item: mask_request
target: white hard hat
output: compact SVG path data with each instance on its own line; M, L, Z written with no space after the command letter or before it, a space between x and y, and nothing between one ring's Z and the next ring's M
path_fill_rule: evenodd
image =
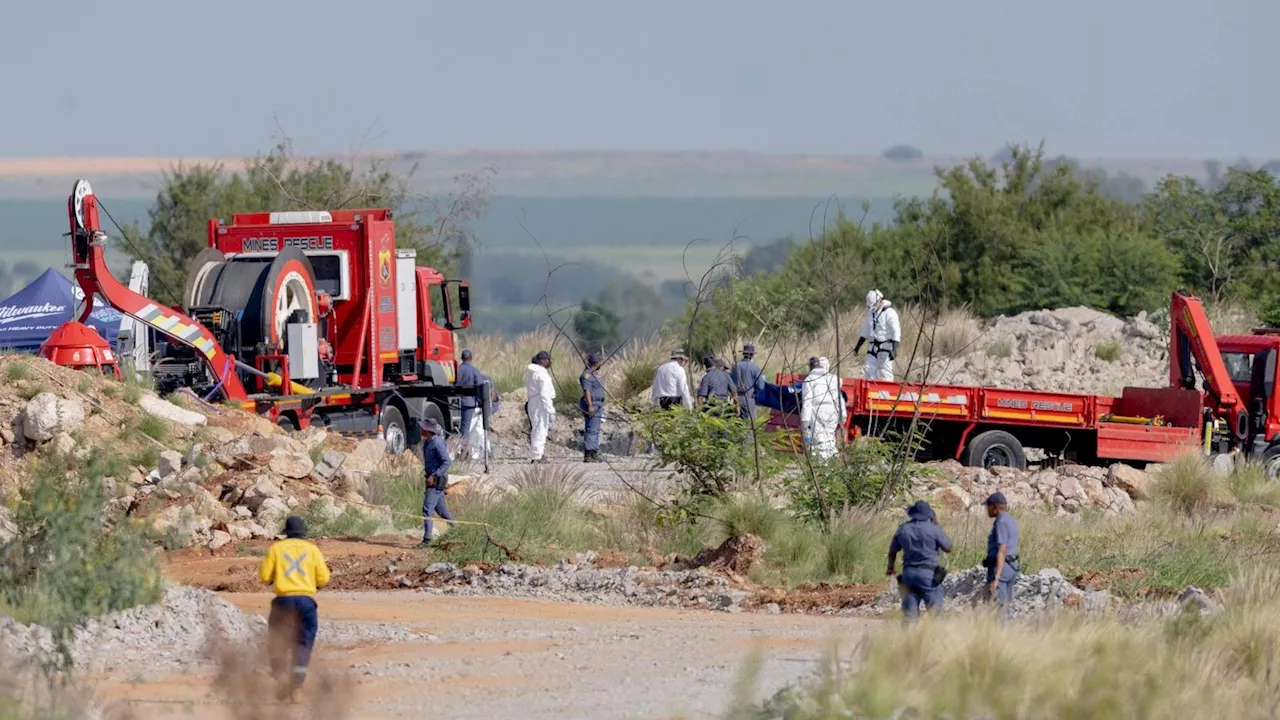
M869 291L866 297L866 303L868 308L874 307L876 303L883 299L883 294L878 289L874 289Z

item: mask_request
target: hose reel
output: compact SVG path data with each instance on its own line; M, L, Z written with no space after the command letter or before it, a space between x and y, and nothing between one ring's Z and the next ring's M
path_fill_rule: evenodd
M187 308L223 308L237 315L239 322L238 343L241 349L262 346L284 349L287 326L291 322L315 323L319 316L313 268L308 258L298 248L288 248L272 256L225 256L215 248L205 248L191 263L183 299Z

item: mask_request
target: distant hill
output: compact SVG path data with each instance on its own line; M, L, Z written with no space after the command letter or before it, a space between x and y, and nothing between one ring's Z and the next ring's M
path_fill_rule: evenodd
M844 197L889 197L929 193L934 186L933 169L965 161L961 156L930 156L893 160L881 156L823 155L782 155L735 151L650 152L640 151L558 151L478 150L451 152L419 151L386 155L400 170L419 165L415 176L420 192L437 193L449 190L457 176L490 167L497 171L493 183L497 194L530 198L614 197L711 198L740 197L821 197L834 194ZM181 162L173 158L43 158L0 161L0 198L64 199L76 177L90 179L105 197L146 198L155 195L163 171ZM1132 159L1076 158L1084 165L1138 177L1148 184L1169 173L1204 177L1203 159ZM239 160L223 160L228 168L237 169ZM194 158L184 162L216 162L207 158Z

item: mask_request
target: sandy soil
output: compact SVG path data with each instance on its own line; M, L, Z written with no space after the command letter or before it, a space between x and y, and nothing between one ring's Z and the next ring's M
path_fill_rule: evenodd
M324 717L375 718L620 718L713 717L724 710L738 672L754 649L763 654L758 693L771 692L810 671L831 640L848 647L877 624L871 620L581 606L495 598L441 598L414 592L323 593L320 599L322 627L314 668L343 686L338 698L327 698ZM154 676L139 668L133 673L97 678L98 697L112 702L117 717L156 718L167 717L226 718L251 716L249 699L243 707L229 706L213 694L214 671ZM399 623L425 635L414 641L389 645L325 646L323 620ZM271 597L262 593L230 593L223 596L248 612L265 614ZM270 716L319 717L316 707L307 705L269 709Z

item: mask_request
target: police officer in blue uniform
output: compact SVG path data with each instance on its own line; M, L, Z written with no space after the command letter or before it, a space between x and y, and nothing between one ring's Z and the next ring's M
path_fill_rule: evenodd
M730 374L731 378L737 389L738 406L740 415L748 424L752 433L754 432L756 416L756 393L764 387L765 383L761 369L754 361L755 347L749 344L743 347L742 358L734 367Z
M599 353L593 352L588 355L586 366L580 378L582 397L579 402L579 407L584 415L584 437L583 442L584 462L600 462L599 451L601 428L605 399L605 388L597 376L597 372L604 361Z
M1012 618L1012 603L1013 589L1020 571L1019 543L1020 531L1017 521L1008 513L1006 497L1000 492L995 492L986 499L985 503L988 516L994 520L988 539L987 553L982 565L987 569L987 601L995 600L1000 607L1002 619Z
M930 613L940 614L943 606L943 594L941 583L945 570L940 570L938 551L950 553L953 547L952 542L936 521L936 514L927 501L920 500L907 509L908 521L899 526L889 545L887 575L892 577L895 573L896 557L899 552L903 552L903 571L899 578L902 594L902 607L905 622L910 623L918 619L922 600Z

